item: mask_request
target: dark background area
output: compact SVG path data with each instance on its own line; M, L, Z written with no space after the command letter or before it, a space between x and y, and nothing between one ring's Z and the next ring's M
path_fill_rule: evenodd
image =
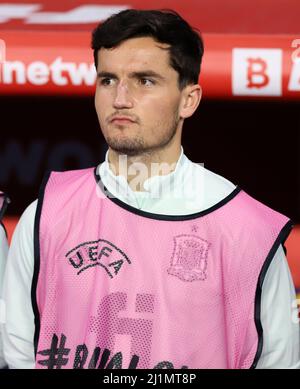
M294 222L300 223L300 102L232 101L209 101L202 101L195 115L185 122L183 134L183 146L186 154L192 161L204 163L205 167L229 179L260 201L292 218ZM9 215L20 215L29 203L36 199L41 179L47 169L59 170L83 168L96 165L104 159L106 145L99 126L93 103L93 97L74 98L64 97L44 97L36 96L30 97L0 96L1 130L0 157L0 188L8 193L12 201L7 213Z

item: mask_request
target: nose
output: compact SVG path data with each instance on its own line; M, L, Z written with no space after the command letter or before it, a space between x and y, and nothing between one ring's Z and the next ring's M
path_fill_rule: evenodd
M127 84L126 83L121 81L117 86L116 91L116 95L114 101L114 108L120 109L121 108L132 108L133 106L132 95L131 97L130 92Z

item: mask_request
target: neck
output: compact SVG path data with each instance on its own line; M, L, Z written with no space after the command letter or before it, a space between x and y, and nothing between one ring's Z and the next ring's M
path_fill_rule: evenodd
M167 175L174 171L180 156L181 150L181 146L179 143L176 147L166 147L162 149L144 152L138 155L132 156L121 154L109 148L108 157L109 166L115 175L121 175L125 177L130 187L133 191L144 191L144 182L150 177Z

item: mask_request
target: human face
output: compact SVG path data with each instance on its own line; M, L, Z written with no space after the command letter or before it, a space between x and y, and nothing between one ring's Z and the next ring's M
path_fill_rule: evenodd
M95 105L101 129L109 147L118 153L132 156L160 150L168 145L178 143L173 147L178 147L181 141L181 134L182 120L180 116L180 106L183 92L178 89L178 73L169 65L169 50L164 50L169 45L158 43L150 37L128 39L116 47L111 49L101 48L98 53L97 83L95 97Z

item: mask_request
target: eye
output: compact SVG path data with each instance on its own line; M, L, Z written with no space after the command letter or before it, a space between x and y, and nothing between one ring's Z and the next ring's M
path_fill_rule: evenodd
M140 81L141 85L146 86L151 86L155 84L154 80L147 78L142 78L138 81Z
M112 85L113 79L111 78L105 77L107 78L104 78L100 79L100 84L106 86Z

